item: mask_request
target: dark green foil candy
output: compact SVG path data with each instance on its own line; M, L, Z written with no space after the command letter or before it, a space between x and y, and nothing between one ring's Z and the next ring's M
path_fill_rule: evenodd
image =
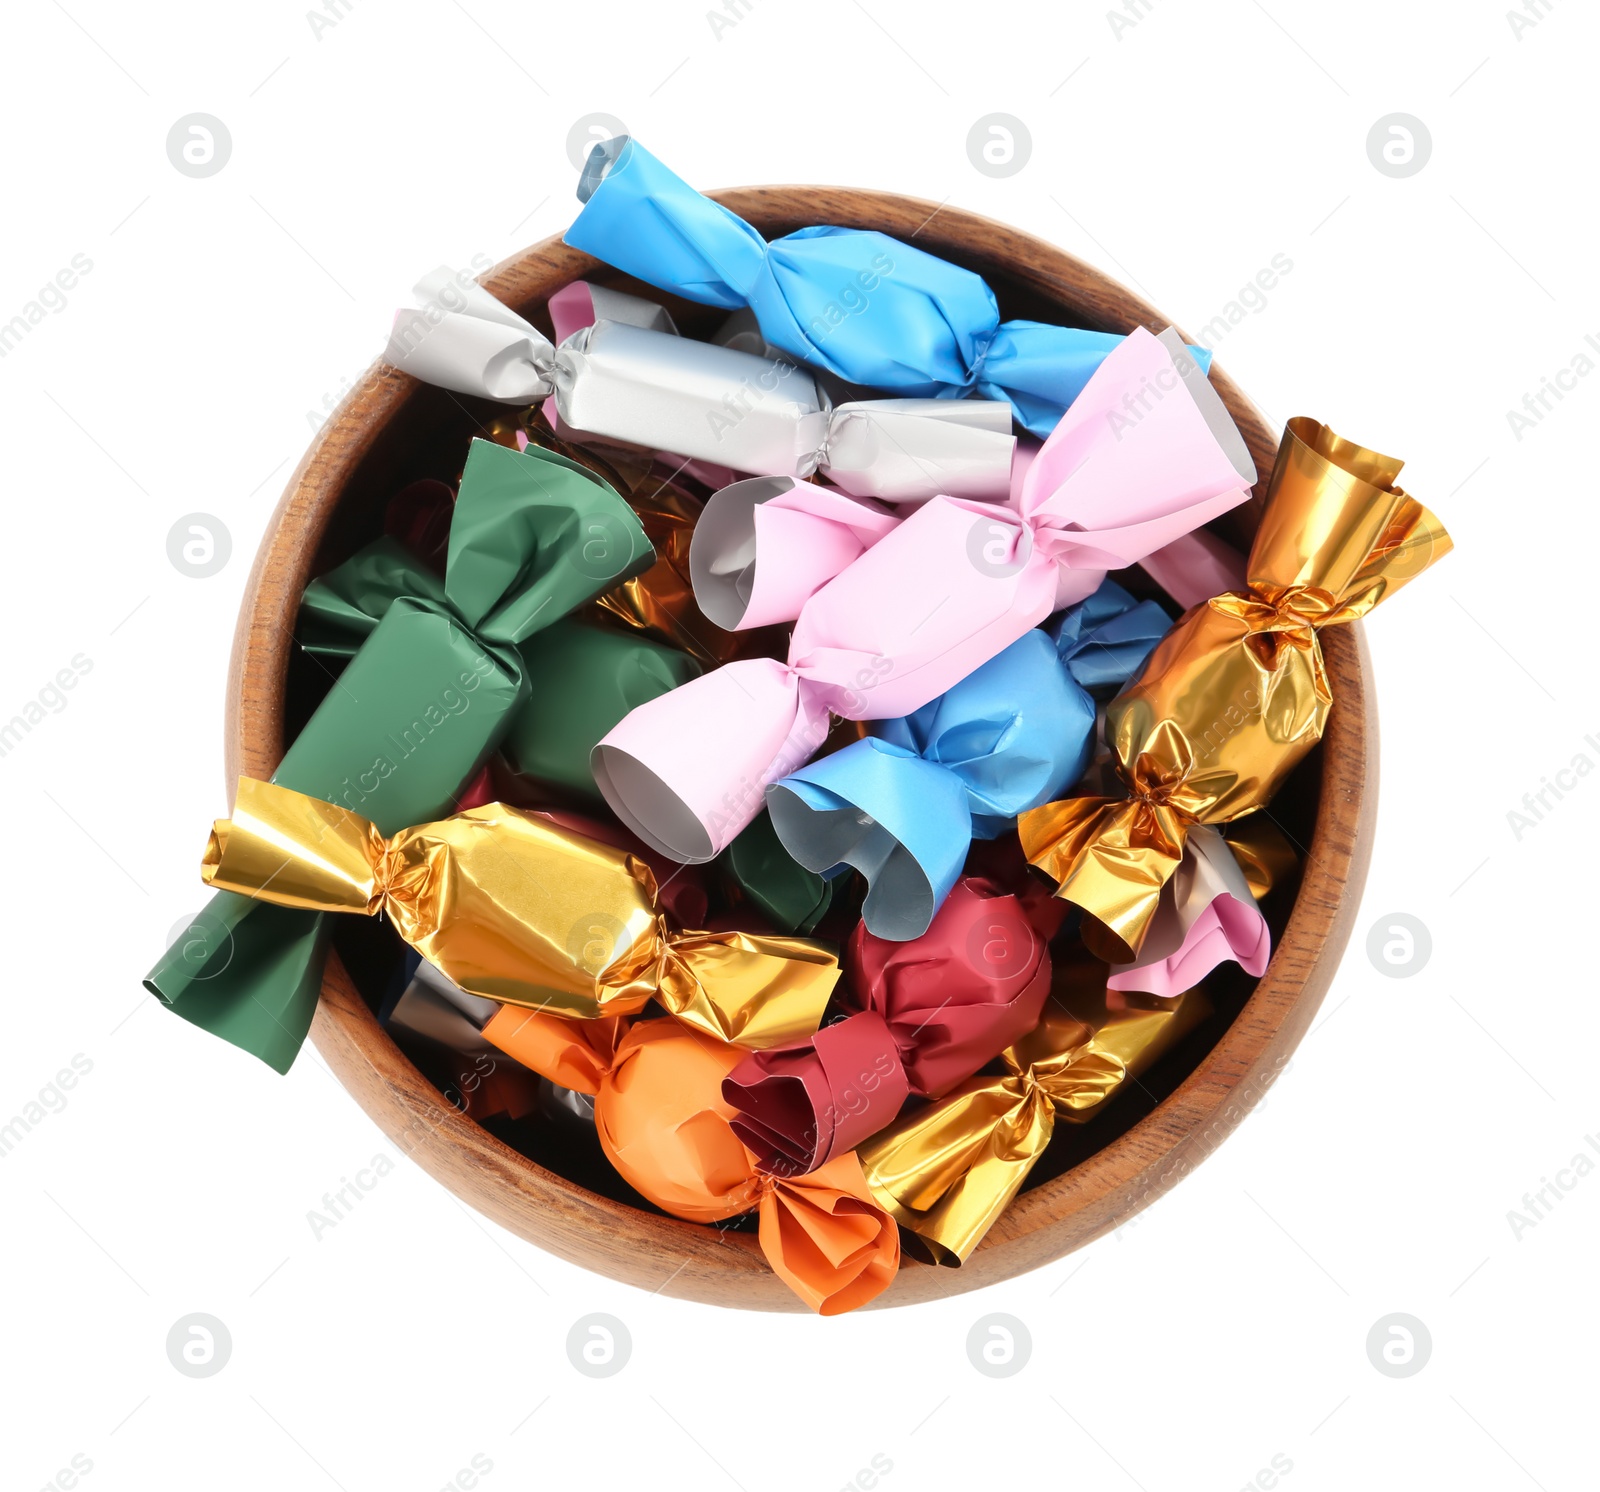
M379 539L306 588L298 630L305 649L329 660L348 659L326 697L284 757L272 781L360 812L386 834L453 812L456 796L502 740L518 715L538 709L521 646L570 612L653 563L654 554L631 507L599 476L555 453L535 447L521 452L476 439L470 450L452 520L445 578L441 580L392 539ZM321 984L327 942L326 917L219 892L147 976L145 986L186 1019L286 1072L308 1032Z
M530 707L518 711L500 748L514 770L531 779L564 790L596 806L604 804L589 766L591 750L633 709L699 676L701 666L687 655L636 634L615 632L571 621L559 621L540 634L536 645L522 650L522 661L530 692Z
M765 810L729 844L719 861L736 894L744 896L778 933L810 935L830 908L833 895L833 883L799 865L783 846Z

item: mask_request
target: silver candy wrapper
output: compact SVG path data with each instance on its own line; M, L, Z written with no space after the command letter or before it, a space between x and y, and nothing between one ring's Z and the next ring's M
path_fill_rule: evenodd
M481 1035L482 1028L502 1007L498 1002L471 994L460 987L425 959L387 1017L386 1024L390 1029L453 1051L474 1062L482 1061L486 1070L496 1064L515 1064L513 1059ZM594 1102L592 1097L561 1086L542 1076L538 1078L539 1105L549 1118L592 1126L594 1122Z
M593 1128L595 1121L595 1102L592 1096L563 1087L542 1076L539 1081L540 1105L546 1115L563 1123L575 1123Z
M771 359L781 359L785 354L767 343L754 313L749 307L743 307L731 313L719 326L711 340L719 345Z
M481 1028L500 1007L497 1002L472 995L458 987L433 965L424 960L386 1018L387 1027L452 1050L473 1061L481 1057L504 1062L510 1059L481 1035Z
M422 306L396 312L384 360L428 384L513 405L525 405L547 398L555 391L556 347L534 326L490 294L465 273L442 266L422 278L413 289ZM596 317L674 336L677 330L666 308L642 298L594 285L590 287Z
M1001 501L1009 494L1014 442L1009 405L1001 401L894 399L833 403L810 371L794 361L682 338L638 309L652 304L611 291L594 303L599 320L555 346L533 326L468 278L441 268L415 287L424 307L398 314L384 359L426 383L511 404L525 404L554 394L560 419L577 430L759 475L805 477L819 474L853 495L898 502L920 501L938 495Z

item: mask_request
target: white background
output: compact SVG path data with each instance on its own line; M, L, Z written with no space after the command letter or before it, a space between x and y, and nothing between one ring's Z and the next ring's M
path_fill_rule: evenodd
M358 0L318 33L299 4L20 0L6 9L0 323L81 253L94 268L0 363L6 623L0 718L10 718L80 652L93 670L1 763L8 946L0 1121L20 1112L80 1052L93 1070L0 1161L3 1486L38 1489L81 1455L87 1488L440 1489L481 1455L485 1486L623 1485L830 1491L887 1457L882 1486L1241 1489L1280 1456L1286 1489L1591 1487L1598 1178L1586 1177L1519 1237L1506 1216L1600 1133L1600 1021L1589 963L1600 774L1588 777L1518 840L1506 814L1581 751L1596 763L1593 427L1600 377L1587 378L1519 441L1506 414L1600 334L1593 247L1595 13L1564 0L1519 33L1501 0L1397 6L1385 0L1136 0L1137 24L1115 31L1101 5L754 0L719 32L701 1L534 7L507 0ZM405 1159L339 1226L314 1240L306 1212L389 1144L309 1049L285 1080L156 1007L137 982L202 896L195 869L207 825L225 806L220 739L227 651L250 558L318 411L372 360L416 276L439 262L501 257L566 225L575 209L567 134L589 112L612 113L696 186L811 180L891 188L1014 222L1129 280L1194 332L1279 253L1294 268L1216 351L1274 422L1301 412L1409 461L1406 485L1448 521L1459 551L1370 622L1383 731L1382 813L1358 931L1317 1027L1268 1101L1205 1166L1126 1230L1033 1275L937 1305L830 1320L726 1312L639 1292L561 1263L478 1219ZM567 1329L596 1310L622 1318L634 1343L625 1371L597 1382L569 1366ZM192 1381L168 1365L167 1329L196 1310L224 1320L234 1347L222 1373ZM1008 1380L979 1375L964 1347L974 1321L1000 1310L1027 1323L1032 1360ZM1412 978L1383 978L1365 954L1366 931L1391 911L1423 919L1434 950ZM192 580L167 561L168 529L194 511L222 519L234 553L215 578ZM1023 171L993 180L968 162L968 129L996 110L1026 122L1033 152ZM192 180L168 163L168 129L193 111L225 121L233 153L220 173ZM1433 152L1422 172L1394 180L1368 160L1368 130L1396 110L1425 121ZM1402 1380L1368 1362L1368 1329L1394 1311L1427 1324L1431 1359Z

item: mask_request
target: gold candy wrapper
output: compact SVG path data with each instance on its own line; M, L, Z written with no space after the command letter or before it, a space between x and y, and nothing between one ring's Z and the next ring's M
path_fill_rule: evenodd
M694 596L689 567L690 541L702 504L673 485L646 477L630 492L629 501L655 551L656 560L649 568L596 599L593 607L631 628L670 644L713 667L741 656L746 639L715 626L701 611Z
M1359 618L1450 550L1451 540L1437 517L1394 485L1402 463L1344 440L1313 420L1297 418L1286 428L1248 565L1246 591L1223 594L1188 611L1155 649L1143 670L1107 707L1106 736L1126 798L1078 797L1050 803L1021 815L1019 830L1026 857L1059 883L1057 894L1082 908L1102 925L1096 948L1121 945L1123 962L1137 954L1166 883L1181 861L1187 828L1195 822L1221 824L1260 809L1321 737L1333 704L1317 631Z
M390 917L402 938L463 989L492 1000L580 1019L636 1014L654 999L679 1020L725 1042L758 1049L814 1034L840 971L835 957L819 944L792 937L671 930L659 909L654 875L643 861L517 809L494 803L385 838L369 820L341 807L267 782L241 778L232 820L216 821L204 858L201 876L210 886L292 907Z
M868 1140L856 1150L875 1198L920 1242L922 1252L934 1262L955 1267L965 1262L1020 1189L1052 1138L1058 1118L1080 1123L1090 1118L1132 1078L1137 1078L1212 1012L1202 987L1168 1001L1130 992L1117 996L1121 1009L1108 1007L1105 965L1080 961L1058 968L1044 1018L1031 1034L1002 1054L1008 1075L972 1078L944 1098Z
M1287 887L1298 879L1300 872L1300 858L1289 837L1266 815L1252 815L1227 825L1224 837L1246 879L1253 897L1259 902L1274 890Z

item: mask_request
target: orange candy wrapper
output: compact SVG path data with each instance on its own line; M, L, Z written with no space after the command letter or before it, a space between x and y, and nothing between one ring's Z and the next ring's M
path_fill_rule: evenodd
M1126 798L1076 797L1024 812L1018 827L1026 857L1058 882L1058 893L1097 920L1085 929L1094 949L1122 963L1137 955L1193 823L1222 824L1261 809L1322 736L1333 702L1317 632L1361 617L1451 549L1451 540L1437 517L1394 485L1402 463L1344 440L1311 419L1291 419L1283 437L1242 591L1225 593L1189 610L1158 645L1141 672L1107 707L1106 736Z
M709 1224L757 1209L760 1247L773 1269L810 1308L825 1316L843 1313L866 1303L886 1289L897 1273L900 1251L897 1226L871 1193L854 1152L836 1158L808 1175L780 1180L762 1175L728 1123L735 1111L721 1097L721 1082L743 1058L743 1051L670 1020L577 1022L507 1007L490 1019L482 1034L520 1062L561 1084L595 1096L595 1119L601 1146L620 1174L642 1195L676 1217Z
M215 823L201 871L206 884L290 907L388 916L406 941L463 990L487 999L586 1019L635 1014L654 999L679 1019L722 1039L757 1049L814 1034L840 971L836 958L821 945L792 937L674 930L660 912L655 877L642 859L563 828L546 817L494 803L384 838L370 821L347 809L267 782L241 778L233 818Z

